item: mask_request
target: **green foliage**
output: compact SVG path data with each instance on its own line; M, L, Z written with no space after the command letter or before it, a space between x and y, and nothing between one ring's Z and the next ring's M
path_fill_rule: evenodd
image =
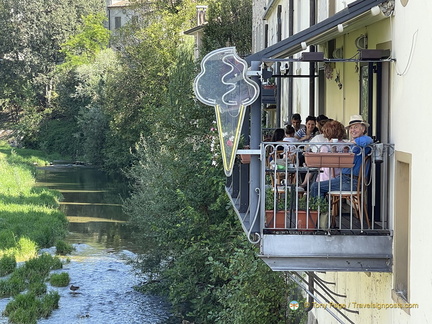
M58 308L58 302L60 297L57 292L51 292L45 295L41 298L38 298L36 294L32 292L27 292L29 293L19 295L12 301L7 305L3 315L9 316L9 321L12 323L24 323L28 324L37 323L37 319L44 317L45 318L49 316L52 312L52 310Z
M47 287L43 280L37 280L39 281L34 281L29 284L28 290L33 293L37 296L41 296L47 293Z
M36 147L37 143L36 139L39 126L43 118L47 118L55 105L56 97L55 87L57 80L55 73L57 65L64 60L64 54L60 53L61 46L69 37L77 32L82 23L82 18L91 14L104 13L104 3L98 0L79 0L72 2L65 0L41 0L25 1L3 0L0 9L0 55L3 59L0 71L0 93L2 109L10 113L13 119L9 127L14 127L19 129L26 145L30 147Z
M58 240L56 244L56 253L59 254L64 255L69 254L73 251L75 250L73 246L72 245L67 243L62 240Z
M0 258L0 275L1 277L6 275L12 273L16 267L16 260L14 256L11 256L5 255Z
M65 157L70 157L77 158L81 153L80 137L74 135L79 131L76 119L65 119L49 119L44 121L40 126L40 130L38 133L37 138L38 146L44 151L50 153L58 153Z
M0 231L0 247L3 249L8 249L16 246L16 239L14 233L9 229L3 229L1 230Z
M205 54L218 48L229 46L235 46L240 56L245 56L251 54L252 48L252 0L210 0L208 4L208 8L207 12L208 22L204 29L203 48Z
M207 263L211 268L213 276L227 280L226 284L218 289L216 293L222 305L222 309L218 313L210 311L210 316L211 322L232 323L260 323L264 318L266 323L280 323L284 321L288 298L287 294L290 290L290 286L285 280L282 273L275 273L256 257L256 251L245 244L240 244L226 258L223 262L210 258Z
M301 210L306 210L307 206L310 210L316 210L320 209L320 213L328 212L328 202L325 198L321 197L309 197L309 201L308 202L308 197L309 196L305 195L299 199L298 204L299 202L298 208Z
M135 237L144 251L136 265L150 278L141 289L168 295L176 313L188 320L198 323L259 323L264 318L271 323L283 322L287 315L287 295L293 291L293 285L282 278L279 273L274 273L255 255L256 251L249 245L236 220L234 213L230 210L224 188L224 175L220 165L212 166L212 153L210 149L213 138L210 130L213 126L213 110L194 103L191 85L196 72L192 57L192 48L185 45L178 48L172 70L167 79L166 87L153 88L151 83L144 88L151 94L155 91L158 102L147 101L141 110L126 111L119 117L128 120L137 120L138 116L145 116L141 122L141 140L133 149L136 162L128 173L133 185L133 194L124 204L132 225L136 228ZM122 130L122 123L115 126ZM157 52L150 55L163 55Z
M276 192L270 187L266 189L265 194L265 210L274 210L276 206L276 210L282 210L289 209L291 204L290 197L288 189L285 194L282 194L278 192ZM276 203L275 205L275 201L276 199Z
M2 204L0 204L1 225L0 236L0 256L7 255L13 255L18 259L23 260L35 255L38 247L50 247L60 238L64 237L67 232L67 221L65 215L57 209L62 196L59 192L43 188L34 187L35 181L33 174L34 163L43 163L41 152L27 150L6 148L2 146L0 150L0 194L2 198Z
M61 272L63 273L56 274L52 274L50 278L50 283L52 286L59 287L65 287L69 285L70 279L69 274L65 272Z
M107 47L109 42L110 31L103 26L103 22L108 19L101 13L99 14L93 14L83 17L83 24L78 28L78 32L61 45L62 49L60 52L65 54L66 58L62 66L64 68L69 68L85 64L91 63L99 52Z

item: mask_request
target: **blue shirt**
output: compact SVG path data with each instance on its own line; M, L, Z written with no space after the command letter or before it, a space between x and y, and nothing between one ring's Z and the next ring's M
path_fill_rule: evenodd
M362 135L354 140L356 144L357 145L353 147L352 152L355 153L354 160L354 165L352 169L353 174L354 176L358 176L361 169L361 167L363 156L361 147L365 147L364 151L364 157L368 156L371 152L371 148L365 146L367 146L373 143L373 139L370 137L366 135ZM342 174L352 175L351 174L351 168L343 168L342 170ZM367 165L366 173L367 175L368 171L369 165Z

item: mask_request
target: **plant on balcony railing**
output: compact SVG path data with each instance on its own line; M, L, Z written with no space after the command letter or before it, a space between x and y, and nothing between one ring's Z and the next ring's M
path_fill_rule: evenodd
M251 155L249 154L239 154L240 162L243 164L248 164L250 163ZM245 140L243 135L242 134L239 140L238 149L249 149L250 147L249 145L245 145Z
M298 220L297 221L297 229L316 229L319 224L319 228L323 228L327 227L328 207L328 202L325 198L317 197L310 197L308 202L308 195L303 195L298 201L298 207L296 210ZM320 224L317 223L319 219ZM320 215L320 217L317 216Z
M286 211L290 209L290 203L289 199L285 200L285 195L277 192L275 193L273 188L267 188L265 195L265 227L270 228L285 228Z

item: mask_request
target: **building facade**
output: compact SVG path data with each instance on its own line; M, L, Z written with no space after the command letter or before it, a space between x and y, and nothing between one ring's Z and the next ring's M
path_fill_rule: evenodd
M122 1L114 0L106 0L107 14L108 19L106 28L107 27L110 31L114 31L120 28L137 17L132 7L131 8L131 3L127 0Z
M376 187L366 201L368 205L380 205L380 210L372 216L371 222L381 224L386 233L363 235L363 240L333 242L320 251L327 259L350 260L352 265L367 254L385 254L385 263L389 267L371 266L369 270L348 266L343 270L337 262L325 265L322 259L315 259L309 263L295 259L283 250L292 248L303 249L302 260L312 256L318 251L308 247L323 244L318 235L300 232L297 238L280 240L281 234L274 240L256 225L263 222L265 216L256 218L252 215L255 209L260 216L260 207L252 207L259 199L254 189L265 182L265 167L260 169L260 160L264 155L261 141L255 142L251 134L251 154L257 157L256 165L239 166L239 174L228 182L227 189L250 241L261 246L261 257L275 270L292 271L293 279L303 285L308 295L309 323L427 323L432 317L432 312L428 306L432 284L432 262L426 250L432 245L432 238L428 231L432 224L431 218L420 211L428 208L427 170L432 156L425 148L428 137L424 132L429 128L430 76L427 72L431 21L427 14L432 5L429 1L389 0L338 1L334 0L255 0L253 8L253 54L247 58L250 65L254 64L276 76L277 90L275 94L276 109L267 109L269 127L283 127L293 113L299 113L303 116L324 114L347 125L351 115L360 114L372 125L367 132L377 142L389 144L386 164L373 164L373 168L381 168ZM248 178L248 192L242 202L241 184L236 188L242 177ZM349 245L353 255L337 254L337 250L344 250ZM288 259L285 266L282 261L268 261L283 255ZM252 115L250 124L246 126L252 135L255 127ZM406 131L412 128L419 131L420 137ZM354 248L358 244L364 244L365 250ZM261 111L266 110L266 105L261 103ZM382 234L381 242L373 241Z

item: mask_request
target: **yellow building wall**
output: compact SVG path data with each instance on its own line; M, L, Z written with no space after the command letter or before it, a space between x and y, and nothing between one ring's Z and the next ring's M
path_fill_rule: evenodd
M346 125L351 115L360 113L359 83L360 75L360 63L346 63L338 62L333 64L333 79L326 79L325 89L326 87L326 115L330 118L336 119ZM388 18L370 26L359 29L353 32L348 33L336 39L336 44L335 48L343 48L343 54L344 58L355 58L358 53L358 50L355 44L355 40L362 35L367 35L368 39L368 48L373 49L377 48L378 44L384 43L390 41L390 23ZM339 89L336 79L338 74L343 88ZM328 57L331 53L327 53Z
M349 310L359 312L356 314L351 312L343 311L348 318L355 323L397 323L408 323L409 319L409 315L399 307L400 305L393 301L390 293L391 291L392 273L371 273L365 272L361 273L347 272L328 272L319 276L326 281L336 283L336 285L326 285L332 290L338 293L346 296L346 298L336 297L337 302L332 304L326 303L320 304L316 304L311 312L311 316L319 319L318 323L327 323L325 324L339 323L334 317L325 310L326 306L341 319L345 320L342 316L335 311L336 307L346 306Z

